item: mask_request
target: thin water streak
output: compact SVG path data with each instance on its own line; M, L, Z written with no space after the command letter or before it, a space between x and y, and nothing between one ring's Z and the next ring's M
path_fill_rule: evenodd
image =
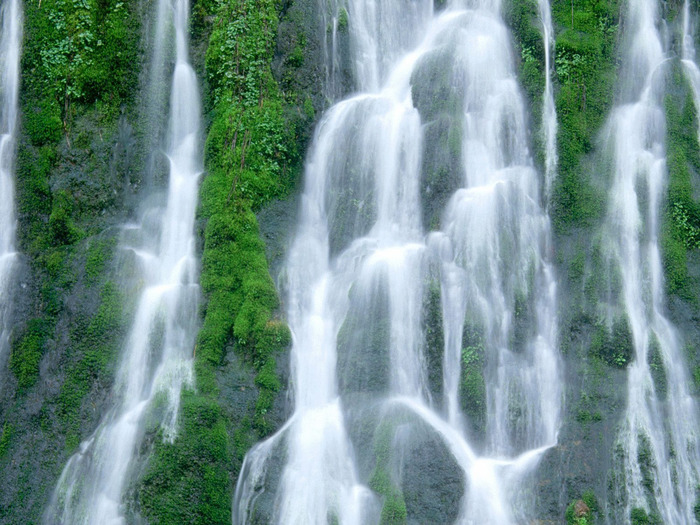
M0 377L6 362L9 350L12 276L17 257L15 242L16 221L15 212L15 185L14 178L17 141L18 102L20 83L20 59L23 25L23 14L20 0L4 0L2 7L2 35L0 41L0 57L2 61L0 123Z

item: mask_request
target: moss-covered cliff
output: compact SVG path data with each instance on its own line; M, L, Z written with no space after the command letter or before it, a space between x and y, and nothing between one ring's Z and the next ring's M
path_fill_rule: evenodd
M154 11L152 2L131 0L33 0L25 2L25 33L22 64L21 127L17 164L18 245L23 258L16 279L11 356L0 376L0 523L38 523L66 460L94 430L109 401L117 359L132 312L131 299L139 288L129 256L119 250L120 226L134 217L144 196L161 191L165 181L150 167L153 130L147 114L149 38ZM230 523L232 494L246 452L256 442L275 431L288 418L288 350L291 340L274 283L293 222L306 147L318 116L326 106L323 61L326 28L314 0L199 0L192 4L191 32L194 64L202 85L206 120L205 165L198 218L204 304L195 352L195 388L182 393L179 433L172 443L162 441L158 428L148 428L137 471L127 491L128 517L150 523ZM558 445L545 458L534 490L543 523L602 518L621 503L615 445L619 419L625 403L625 370L631 355L628 324L615 302L615 281L601 247L601 231L607 204L609 153L602 147L605 122L615 99L622 2L605 0L552 1L555 34L554 77L558 123L558 168L549 209L555 233L554 254L559 278L560 344L566 371L565 418ZM700 152L697 114L676 58L666 78L668 182L661 237L670 316L685 335L696 390L700 387L700 316ZM446 107L433 107L429 98L440 96L438 79L423 79L424 88L414 93L414 102L437 117L425 134L445 144L444 155L424 160L425 183L434 193L424 192L424 221L433 228L455 182L444 178L455 170L455 126ZM520 81L529 102L534 131L539 127L544 76L544 54L536 0L506 0L504 7L519 62ZM464 410L479 422L484 389L479 345L466 337ZM677 55L679 0L664 2L670 45ZM430 298L427 332L437 355L443 343L430 323L441 324L438 295ZM430 381L440 384L440 355L430 360ZM405 521L407 502L397 500L396 523ZM391 494L378 473L373 479L379 493ZM530 140L542 163L541 145L536 130ZM349 90L347 62L339 92ZM579 499L588 510L576 515ZM663 373L653 378L662 391Z
M22 64L22 125L17 168L18 233L23 265L19 273L9 369L0 381L0 469L6 488L0 497L0 523L37 523L66 460L92 432L108 405L118 355L131 315L130 299L139 287L128 255L119 250L120 226L136 215L141 199L162 189L164 182L147 146L160 143L148 110L148 71L154 10L153 2L79 2L46 0L25 3L25 35ZM279 314L279 300L272 280L255 213L274 199L289 198L297 186L303 155L315 116L322 108L318 23L310 3L284 4L274 1L214 2L205 0L192 5L191 32L194 62L204 88L207 133L199 218L205 303L195 356L196 390L183 392L179 437L171 444L163 443L156 429L148 429L140 470L129 489L129 514L156 523L230 523L231 495L244 454L253 443L275 429L285 419L285 351L290 334ZM278 226L277 236L283 240L290 223Z

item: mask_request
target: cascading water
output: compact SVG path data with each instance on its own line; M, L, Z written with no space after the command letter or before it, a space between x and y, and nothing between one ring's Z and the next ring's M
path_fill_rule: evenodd
M557 443L562 397L559 359L556 350L556 287L550 260L550 225L541 203L540 183L528 150L525 110L498 1L452 2L442 11L434 14L431 0L413 2L352 0L347 3L352 58L359 94L332 106L320 122L307 163L300 222L286 266L288 317L293 336L291 364L295 414L275 435L253 448L245 459L234 498L233 523L340 524L378 523L381 516L406 514L415 521L509 524L534 518L525 481L544 451ZM426 187L425 160L447 145L426 139L429 127L446 124L449 128L456 171L433 183L451 186L452 195L442 214L441 229L426 235L421 219L432 189ZM483 374L482 420L474 414L478 399L464 392ZM437 296L432 313L443 321L426 329L430 299ZM432 455L424 470L410 470L428 453ZM431 498L431 492L450 485L451 494ZM439 347L427 340L434 331L441 334Z
M0 56L3 66L0 96L2 100L0 119L0 296L0 367L4 366L9 346L9 320L11 277L13 265L16 258L15 245L15 236L16 222L14 210L14 169L18 107L20 60L20 52L22 36L22 12L19 0L5 0L2 7L2 35L0 41Z
M551 61L551 53L554 48L554 36L550 5L548 0L539 0L539 8L543 29L543 41L545 56L545 90L543 98L542 123L545 155L545 193L548 201L551 194L551 189L557 166L556 138L557 132L557 119L551 77L552 66Z
M658 7L655 0L628 3L621 103L613 111L609 127L609 136L614 157L614 168L607 223L610 250L621 279L621 299L629 322L634 350L634 358L628 369L626 415L620 436L625 478L626 507L618 511L613 509L615 523L630 523L632 509L639 508L660 516L664 523L695 523L693 509L697 495L699 455L697 406L692 396L680 335L665 316L663 272L658 240L660 213L664 192L666 171L665 152L665 122L663 106L666 58L658 28ZM665 397L654 383L649 356L654 352L660 354L667 381Z
M199 289L197 282L198 266L194 253L194 220L201 169L200 148L200 112L197 79L188 61L188 40L187 35L189 6L187 0L160 0L159 13L173 18L176 53L170 100L169 146L166 153L171 165L166 208L158 206L147 210L141 225L125 227L123 249L133 253L142 266L144 286L136 306L134 320L126 340L113 391L114 405L92 436L81 444L80 449L66 464L44 518L46 523L100 523L125 523L122 496L133 466L132 461L143 436L143 418L148 413L159 420L165 440L174 438L181 388L192 382L192 356L197 324Z

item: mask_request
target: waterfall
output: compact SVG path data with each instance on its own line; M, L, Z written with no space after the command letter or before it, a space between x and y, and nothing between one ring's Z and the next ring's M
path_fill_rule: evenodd
M181 388L193 382L193 352L197 323L199 294L197 261L194 252L194 221L201 170L200 133L201 122L197 78L188 61L188 22L189 6L187 0L160 0L159 14L173 19L176 52L170 97L169 140L166 151L170 169L166 205L147 209L140 224L125 226L122 245L123 251L132 253L142 269L143 287L137 302L133 322L124 344L112 394L113 405L95 431L69 460L63 470L44 518L46 523L126 523L121 498L135 466L132 461L142 441L144 417L157 419L165 440L172 440L175 435ZM163 50L165 42L155 48Z
M545 56L545 90L543 98L542 128L543 128L545 159L545 194L547 198L551 197L551 189L557 166L557 147L556 143L557 127L557 120L551 76L552 69L551 54L554 48L554 36L550 6L548 0L539 0L539 7L543 30L543 41Z
M623 454L626 499L625 516L616 515L615 523L630 523L632 509L640 508L659 516L664 523L693 523L700 457L697 435L698 421L696 404L692 396L681 336L665 315L664 281L659 244L659 224L666 179L664 96L666 55L658 28L658 7L655 0L629 2L625 31L621 94L621 102L613 111L608 128L608 135L614 157L612 186L606 224L609 248L621 279L621 297L631 332L634 350L627 377L627 405L619 441ZM653 379L650 361L651 352L660 354L667 381L666 397L658 391Z
M545 451L557 443L562 401L561 366L557 350L557 291L552 261L550 223L541 199L541 182L529 152L524 99L517 83L509 33L502 20L499 1L450 2L445 9L434 13L432 0L347 1L350 49L357 94L332 106L320 120L307 160L299 223L284 270L289 321L293 336L291 367L294 414L276 434L255 446L246 457L233 499L233 523L342 524L378 523L382 517L407 515L415 522L515 524L533 520L532 495L526 483ZM449 194L431 232L426 231L423 216L441 187ZM455 169L435 180L424 168L440 157L453 157ZM449 144L431 139L433 131L447 128ZM426 328L429 317L442 320Z
M20 83L20 56L23 20L20 0L4 0L2 7L2 35L0 41L0 56L3 66L0 96L2 100L0 119L0 330L0 366L4 366L9 351L10 319L9 321L12 271L16 257L15 240L16 220L14 210L14 176L19 87Z

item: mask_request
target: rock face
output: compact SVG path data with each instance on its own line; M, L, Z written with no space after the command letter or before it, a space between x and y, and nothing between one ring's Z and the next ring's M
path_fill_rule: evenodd
M149 89L146 71L153 27L152 2L78 3L47 0L26 4L20 131L17 165L18 264L12 294L11 353L0 374L0 524L38 523L64 464L111 406L109 397L120 348L138 289L133 257L117 249L123 226L136 216L144 199L162 199L164 160L148 151L150 126L144 110ZM240 187L228 180L215 188L216 211L227 210L220 237L205 234L215 219L202 215L198 224L198 250L204 265L211 265L221 246L234 247L239 267L254 267L276 283L280 298L269 298L259 280L212 279L208 286L226 291L223 337L214 342L220 352L205 359L213 373L200 383L208 398L188 404L194 427L211 425L196 439L164 449L156 429L150 427L125 504L131 523L157 522L155 507L171 505L192 511L192 523L230 523L230 506L244 456L257 441L281 428L291 413L289 341L282 327L287 304L284 262L296 226L306 150L322 111L354 90L347 11L337 21L337 65L331 73L325 65L332 25L316 0L249 1L256 10L275 13L276 36L262 46L271 51L255 89L274 85L280 96L271 102L264 92L253 106L262 109L279 103L286 154L257 154L285 165L276 173L280 188L260 190L254 205L241 205ZM628 523L619 435L627 399L630 332L616 302L620 277L605 257L601 231L606 209L610 162L600 140L615 95L621 2L579 1L552 1L556 49L554 82L559 123L559 169L547 207L554 223L552 254L558 278L559 347L565 376L564 413L557 445L544 453L528 492L538 524L561 523L570 516L592 523ZM439 434L405 414L381 415L372 401L388 392L387 307L378 288L350 311L339 329L337 370L360 477L368 483L374 499L371 520L398 523L451 523L458 517L467 482ZM697 284L700 280L700 148L697 143L697 111L679 65L683 1L662 2L671 60L665 81L669 173L660 235L668 317L681 333L695 402L700 385L700 306ZM411 100L419 112L426 142L420 178L421 221L427 231L439 230L448 199L461 184L462 101L451 97L449 72L453 66L449 54L437 51L415 70ZM504 0L520 82L528 98L532 149L541 155L540 110L544 62L536 1ZM218 126L222 107L215 99L212 51L207 54L213 27L230 21L209 0L192 3L192 59L201 79L208 128ZM370 229L375 211L358 205L372 197L367 188L351 184L354 166L348 166L334 197L336 224L334 254L345 247L353 232ZM427 387L436 401L443 395L443 326L437 273L425 284L424 326ZM286 456L283 438L259 488L252 523L269 523L274 517L274 495ZM207 142L207 177L218 175L212 157L226 157L231 178L244 170L245 131L227 134L221 143ZM477 373L462 390L462 409L476 444L483 434L484 376ZM183 450L215 435L217 447L202 452L213 491L193 501L184 481L202 485ZM254 305L272 303L254 352L240 336L245 319L257 319ZM667 392L663 363L651 349L650 366L656 391ZM514 319L523 341L533 312ZM202 321L220 296L207 292ZM470 360L470 375L483 368L483 355ZM249 64L240 58L237 82L247 74ZM236 10L242 2L225 2L238 17L253 16ZM265 366L266 348L281 348ZM164 488L159 476L184 482ZM237 324L244 294L252 298ZM479 346L464 338L464 349ZM232 95L232 109L243 100Z

